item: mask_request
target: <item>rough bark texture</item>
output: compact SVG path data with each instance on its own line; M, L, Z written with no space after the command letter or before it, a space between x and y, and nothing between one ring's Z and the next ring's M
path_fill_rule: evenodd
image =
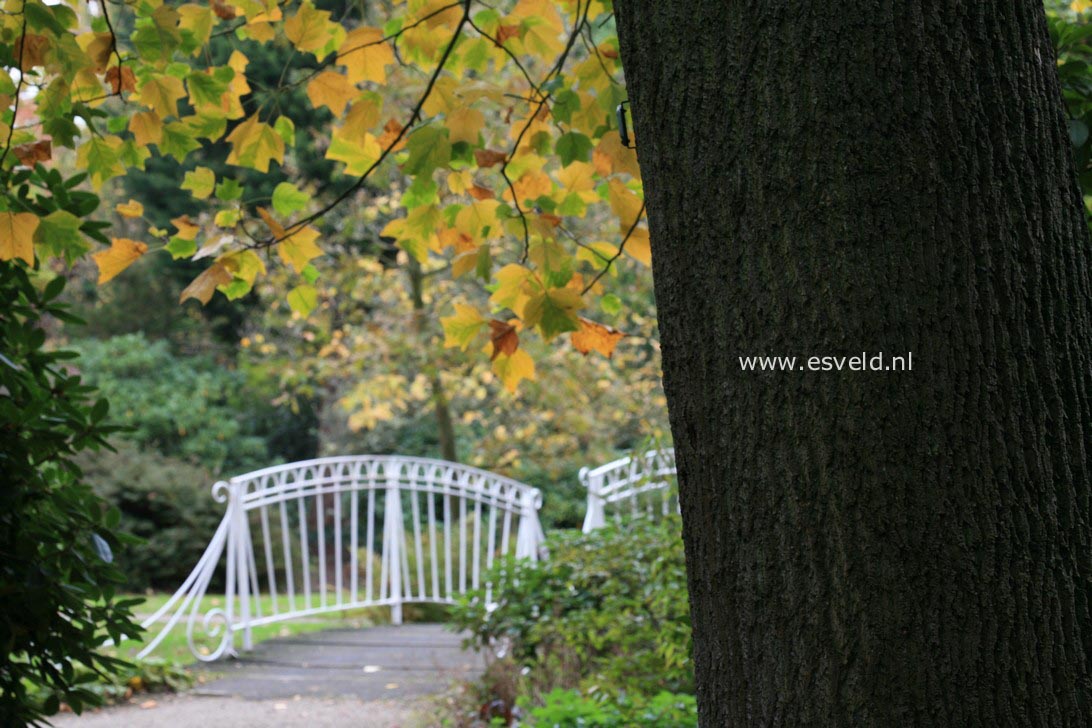
M1092 435L1092 257L1073 168L1041 2L877 2L617 0L616 13L650 218L665 383L679 466L701 717L703 726L1092 726L1092 537L1090 515ZM842 354L913 351L913 372L743 372L738 356Z

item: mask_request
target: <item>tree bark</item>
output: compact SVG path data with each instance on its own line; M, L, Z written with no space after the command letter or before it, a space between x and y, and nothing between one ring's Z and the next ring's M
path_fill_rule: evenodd
M1092 260L1042 5L1038 2L675 2L619 0L615 9L649 214L666 387L679 472L702 726L1092 726L1092 513ZM913 371L742 371L739 357L852 355L913 353Z
M449 403L444 390L438 367L430 363L428 373L432 394L433 413L436 421L437 435L443 460L458 462L455 431ZM411 287L411 295L414 312L415 329L421 337L421 346L425 348L427 325L423 288L425 275L417 261L411 258L407 266Z

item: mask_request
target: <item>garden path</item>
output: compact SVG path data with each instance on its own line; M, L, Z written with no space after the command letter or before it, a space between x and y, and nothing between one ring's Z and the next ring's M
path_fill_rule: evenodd
M427 724L428 698L443 692L455 681L477 678L484 666L482 655L461 650L461 637L436 624L409 624L358 629L337 629L267 640L238 659L197 667L210 677L191 691L177 696L137 698L133 703L79 716L59 716L53 723L64 728L102 728L117 726L136 728L195 728L269 726L363 726L408 728Z

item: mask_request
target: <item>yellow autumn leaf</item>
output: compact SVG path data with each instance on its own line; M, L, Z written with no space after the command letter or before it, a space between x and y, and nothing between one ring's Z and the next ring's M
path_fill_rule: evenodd
M177 102L186 96L184 85L180 79L164 74L150 76L138 87L139 101L157 113L161 119L177 114Z
M126 203L120 203L116 205L115 210L124 217L129 218L138 218L143 216L144 210L143 205L139 202L131 199Z
M454 228L476 241L495 238L499 238L504 233L496 212L501 204L496 200L485 199L487 200L478 200L468 205L463 206L456 216Z
M177 229L175 236L184 240L191 241L195 240L201 228L187 216L183 215L175 218L171 220L171 224Z
M558 170L556 176L563 188L562 195L577 194L586 202L590 202L598 198L594 192L595 183L593 177L596 168L590 163L577 160Z
M332 71L324 71L313 78L307 85L306 93L314 107L327 106L335 117L340 116L345 107L358 95L359 91L350 83L345 75Z
M227 266L221 261L217 261L193 280L181 293L179 300L180 304L190 298L195 298L203 304L207 304L218 286L225 285L232 282L233 276Z
M91 70L100 73L106 70L114 48L114 35L107 32L88 32L76 36L75 39L77 43L91 61Z
M111 247L92 255L94 261L98 267L99 273L98 283L102 285L115 277L147 252L148 247L145 243L125 238L113 238Z
M639 178L640 174L635 150L622 145L618 131L609 131L603 135L593 152L593 163L598 173L602 176L607 176L613 173L628 174L635 178Z
M232 273L233 278L240 279L252 286L259 274L265 274L266 268L260 256L254 250L242 250L223 256L220 260L228 271Z
M29 265L33 265L34 259L33 238L39 224L39 218L32 213L24 212L20 213L0 212L0 260L22 259Z
M486 323L485 319L476 307L460 302L454 302L454 307L456 312L453 316L441 317L441 322L445 335L444 348L453 348L457 347L465 351L468 346Z
M234 50L228 60L228 66L232 68L235 74L230 84L230 89L231 93L238 97L246 95L250 93L251 89L246 79L246 69L250 60L244 54L237 50Z
M368 80L380 84L386 84L386 66L396 63L392 49L383 39L384 35L380 29L368 27L361 27L350 31L338 50L338 62L346 67L349 80L354 85Z
M163 126L162 122L156 111L145 111L134 114L129 121L129 130L133 134L136 144L143 147L152 144L157 144L162 140Z
M529 299L529 295L526 289L528 282L531 278L531 271L521 265L513 263L505 266L494 274L496 285L489 301L499 308L508 308L518 316L522 318L525 304Z
M632 230L625 244L625 252L646 266L651 267L651 254L649 232L647 228L637 227Z
M256 113L235 128L226 138L232 145L232 149L227 159L227 163L251 168L267 173L271 159L283 164L285 144L284 140L273 127L260 121Z
M608 187L608 199L612 210L618 217L623 228L627 229L634 224L641 212L643 203L640 198L618 179L610 179Z
M586 355L594 350L606 357L610 358L618 342L625 337L623 333L613 328L579 316L579 330L571 333L571 344L581 353Z
M316 9L311 2L304 2L295 15L284 22L284 34L295 46L298 51L314 52L316 56L325 55L324 49L332 50L344 37L344 30L341 25L330 20L330 12Z
M331 138L331 142L326 154L327 159L344 162L346 165L345 174L357 176L363 175L379 158L383 151L377 139L370 133L361 134L347 125L335 130Z
M514 393L517 389L520 381L524 379L533 380L535 376L535 366L532 357L522 349L516 349L511 355L500 354L492 361L492 370L500 379L508 391Z
M283 262L289 265L298 273L302 272L307 266L311 260L322 255L324 251L316 243L320 235L319 231L312 227L308 226L296 231L292 231L290 235L277 244L278 253Z
M481 111L467 106L462 106L451 111L447 116L445 124L450 131L450 139L452 143L466 142L472 145L477 145L479 134L485 122L485 118Z

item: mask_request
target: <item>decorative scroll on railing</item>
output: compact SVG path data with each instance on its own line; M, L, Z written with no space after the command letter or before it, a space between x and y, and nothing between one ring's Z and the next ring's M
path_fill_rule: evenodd
M676 472L674 453L672 448L652 450L638 456L628 456L592 469L583 468L578 476L588 492L587 507L582 530L587 533L605 525L608 512L614 516L643 514L651 516L668 514L678 510Z
M318 459L263 469L212 486L215 500L228 503L224 517L195 569L168 602L144 622L145 629L161 629L138 656L150 654L180 621L185 621L187 639L196 659L211 661L235 652L236 635L242 634L242 648L250 649L254 627L307 615L382 604L391 607L393 623L401 623L403 603L453 603L459 594L484 587L489 600L490 584L483 584L483 574L496 560L508 555L537 560L544 538L537 514L543 500L537 489L486 471L444 461L396 456L355 456ZM206 611L201 611L211 584L223 587L223 595L211 599Z

